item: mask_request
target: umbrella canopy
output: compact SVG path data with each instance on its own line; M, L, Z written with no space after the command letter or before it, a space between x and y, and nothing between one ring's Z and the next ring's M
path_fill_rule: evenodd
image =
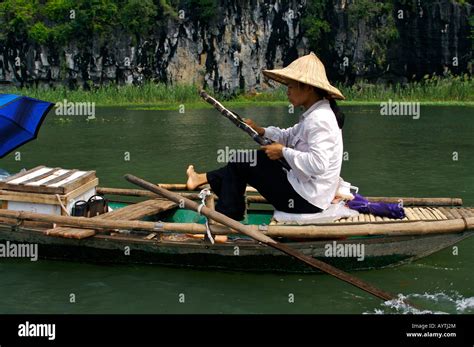
M403 207L398 204L392 203L374 202L370 202L364 197L359 194L355 194L355 198L347 203L349 208L356 210L361 213L368 213L372 214L376 216L392 218L399 219L404 219L405 215Z
M36 138L40 127L45 117L54 104L49 102L43 101L28 97L11 94L0 94L0 158L2 158L15 149L28 142Z

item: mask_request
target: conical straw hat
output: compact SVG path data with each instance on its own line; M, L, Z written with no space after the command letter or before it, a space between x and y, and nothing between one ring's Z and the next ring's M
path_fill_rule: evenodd
M327 78L325 68L323 64L315 54L312 52L309 54L301 57L292 62L291 64L286 67L281 69L263 70L263 74L267 77L287 85L290 80L298 81L324 90L328 92L330 97L337 99L346 99L341 92L330 84Z

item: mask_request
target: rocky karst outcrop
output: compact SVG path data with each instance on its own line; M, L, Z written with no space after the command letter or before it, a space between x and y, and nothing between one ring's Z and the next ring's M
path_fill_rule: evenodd
M394 26L399 36L386 47L380 47L386 56L383 66L374 66L373 59L367 49L367 44L376 39L372 22L360 20L356 23L348 17L349 0L329 0L328 12L324 14L332 30L324 36L319 47L312 47L303 29L302 19L307 10L305 1L280 0L276 1L257 1L219 0L220 6L214 18L204 23L190 18L177 19L168 18L160 29L136 39L124 32L115 34L114 39L100 43L92 37L85 45L72 42L56 50L27 41L0 45L0 83L19 85L52 85L63 84L71 87L97 85L106 83L139 84L146 80L160 81L170 83L190 83L212 87L216 91L232 93L241 90L248 91L266 87L260 70L285 65L298 56L314 50L322 56L331 78L349 82L359 79L379 80L385 79L398 81L449 70L455 73L469 72L472 58L472 45L469 20L473 6L449 0L429 1L413 1L414 4L400 5L407 1L394 1L392 13ZM377 27L383 27L385 18L377 20Z

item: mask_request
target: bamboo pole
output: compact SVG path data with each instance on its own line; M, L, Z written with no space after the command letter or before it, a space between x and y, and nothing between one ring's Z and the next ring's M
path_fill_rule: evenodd
M449 220L456 219L456 217L449 211L452 209L445 207L439 207L439 209L448 219Z
M433 218L430 213L429 214L425 207L419 207L420 212L423 216L425 220L432 220ZM436 220L435 217L434 219Z
M467 209L459 209L458 212L461 216L467 218L472 216L468 213Z
M424 217L421 213L418 208L414 207L412 209L414 216L415 214L416 220L424 220Z
M172 191L181 190L183 191L188 190L188 189L186 184L182 184L164 183L157 183L158 186L168 190L174 190ZM199 190L199 187L198 187L194 190Z
M128 196L135 197L146 197L155 198L159 197L158 195L148 191L137 189L110 188L102 187L97 187L97 194L112 195ZM259 195L248 195L247 198L248 202L253 203L267 203L265 198ZM194 200L200 200L198 193L182 192L177 192L182 196L189 199ZM215 200L219 200L217 196L215 196Z
M452 219L457 219L458 217L459 216L454 213L454 208L446 208L447 212L450 214Z
M435 219L436 221L436 218L429 213L425 207L420 207L420 211L425 218L426 220L430 220Z
M458 198L426 198L404 197L368 197L369 201L374 202L382 201L389 203L398 203L400 199L403 200L404 206L462 206L462 199ZM151 192L139 189L129 189L98 187L96 191L100 194L131 196L155 197L157 195ZM169 190L187 191L185 184L160 184L159 186ZM258 203L267 203L266 199L260 195L248 195L249 202ZM196 193L186 193L182 192L178 194L191 199L198 199L198 198ZM250 187L247 191L252 192L256 190ZM172 187L175 189L170 189L166 187Z
M162 188L172 191L189 191L186 184L174 183L158 183L157 185ZM247 186L246 188L246 192L257 192L257 190L251 186ZM196 191L198 191L203 188L204 184L194 189Z
M442 220L446 220L449 218L439 209L441 208L436 208L436 210L440 216Z
M446 217L446 219L449 219L449 216L447 215L442 207L437 207L438 210L442 216Z
M425 207L425 212L429 214L430 215L432 220L439 220L439 218L434 212L431 208L427 207Z
M466 208L463 210L468 217L474 217L474 211L471 209Z
M413 210L414 214L418 217L418 220L424 220L425 218L424 216L419 209L420 208L414 207Z
M435 208L429 207L431 208L427 208L429 209L431 213L435 215L436 219L441 220L447 219L445 218L441 215L440 211Z
M466 208L458 208L457 211L462 217L472 217L472 213Z
M425 207L425 211L430 215L432 220L440 220L440 219L437 214L433 211L433 209L429 207Z
M464 219L433 221L396 222L373 224L354 224L348 223L344 225L339 224L295 226L291 225L269 225L266 231L261 232L267 236L306 239L377 235L392 236L419 235L461 232L465 230L474 228L474 217ZM153 232L171 232L197 234L206 233L206 225L194 223L173 223L137 221L109 220L92 218L60 216L18 211L0 210L0 216L5 224L16 225L20 221L28 221L52 223L64 226L100 230L112 230L116 229L129 230L141 230ZM222 225L211 225L210 229L214 235L238 234L237 232ZM254 231L259 231L259 226L255 225L247 226Z
M401 199L403 202L403 206L462 206L463 202L461 198L443 197L426 198L412 197L366 197L369 201L374 202L399 203Z
M404 211L406 216L409 220L415 220L415 218L411 210L412 209L410 209L406 207L404 207Z
M450 210L453 215L457 218L463 218L463 216L458 212L456 208L453 208Z
M408 216L409 220L419 220L419 219L414 213L412 209L413 208L404 207L405 214Z
M266 234L276 237L287 237L291 235L298 239L342 237L378 235L379 236L398 236L439 234L448 233L457 233L474 229L474 217L453 220L433 221L398 222L373 224L350 224L342 226L338 225L317 226L313 225L308 225L303 228L299 226L293 226L269 227Z
M8 218L13 224L18 224L18 220L23 221L33 221L51 223L64 226L88 229L96 229L112 230L116 229L127 230L141 230L155 232L160 231L171 232L194 233L202 233L206 232L206 227L204 224L190 223L173 223L155 222L137 221L115 220L110 220L93 218L61 216L57 215L42 214L22 211L0 210L0 217ZM210 228L216 234L222 234L237 233L224 226L216 225Z
M440 218L435 212L432 208L428 207L425 207L425 211L431 216L431 219L436 220L440 220Z

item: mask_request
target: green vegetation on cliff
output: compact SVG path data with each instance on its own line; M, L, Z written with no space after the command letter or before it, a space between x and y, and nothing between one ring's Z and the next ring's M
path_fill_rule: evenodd
M155 0L99 0L95 1L85 0L5 0L0 3L0 23L2 27L0 34L0 42L7 43L23 42L27 41L52 47L75 42L83 46L92 44L92 37L97 38L102 42L113 39L118 31L135 37L147 34L157 29L169 18L180 19L180 14L205 23L216 16L217 0L181 0L177 1Z

